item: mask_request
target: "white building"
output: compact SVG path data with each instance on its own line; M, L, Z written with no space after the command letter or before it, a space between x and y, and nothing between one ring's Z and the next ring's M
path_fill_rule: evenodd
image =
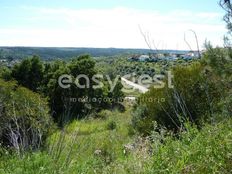
M137 59L142 62L148 60L149 58L149 56L147 55L142 55Z

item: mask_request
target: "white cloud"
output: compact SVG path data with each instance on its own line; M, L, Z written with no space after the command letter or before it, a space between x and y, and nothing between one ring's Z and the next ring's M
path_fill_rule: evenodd
M184 41L184 34L186 31L186 37L192 46L193 49L196 49L196 44L194 39L194 35L186 30L192 29L197 32L200 43L200 45L203 45L205 39L211 40L215 45L222 45L222 39L223 35L226 31L224 24L221 20L223 14L213 13L196 13L189 11L177 10L167 13L163 13L156 11L139 10L119 7L120 8L106 9L84 9L80 10L66 9L57 9L26 7L24 7L24 10L33 11L34 15L30 16L27 20L31 21L36 26L22 26L14 29L10 28L0 29L0 45L7 45L11 46L15 45L34 46L56 46L91 47L109 47L132 48L148 48L139 30L139 24L145 32L149 32L151 38L152 38L159 49L188 49L188 48Z

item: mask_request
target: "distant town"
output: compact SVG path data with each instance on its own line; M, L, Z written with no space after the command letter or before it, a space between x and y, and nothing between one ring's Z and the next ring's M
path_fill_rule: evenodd
M131 57L127 59L130 61L147 62L155 62L163 60L176 61L174 60L182 59L187 60L198 59L200 58L204 51L199 51L201 52L195 51L190 51L186 53L163 53L145 54L139 55L139 54L131 56Z
M48 61L60 59L64 59L65 60L73 58L80 55L87 54L97 58L100 57L114 57L123 56L128 58L128 61L147 62L169 61L175 61L180 59L185 60L199 59L204 52L205 51L190 51L168 50L160 50L138 49L129 49L107 48L49 48L43 47L39 48L35 47L0 47L0 64L8 67L9 68L13 67L15 64L20 63L23 58L30 57L34 55L38 55L44 61L48 60Z

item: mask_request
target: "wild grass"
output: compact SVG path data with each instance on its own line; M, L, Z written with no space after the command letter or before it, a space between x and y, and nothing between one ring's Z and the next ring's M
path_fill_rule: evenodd
M35 152L29 152L20 157L12 150L0 148L0 174L51 174L59 173L70 174L89 173L110 174L114 173L125 174L129 173L133 174L140 173L210 173L232 173L232 119L229 118L213 125L206 125L200 130L193 126L186 124L187 130L180 133L179 137L174 136L165 130L161 130L160 133L154 132L149 139L128 135L130 127L130 110L127 110L124 114L116 111L112 112L107 112L105 119L91 119L79 121L74 121L63 129L56 132L49 138L46 145L43 150ZM108 126L113 120L116 125L115 129L109 129ZM129 143L133 148L125 152L125 145Z
M188 126L188 130L180 134L180 138L177 139L170 136L165 137L165 138L161 144L153 143L154 154L146 172L147 173L200 173L198 174L207 173L232 173L232 134L231 130L232 126L232 119L230 118L214 125L206 125L200 130L192 126Z

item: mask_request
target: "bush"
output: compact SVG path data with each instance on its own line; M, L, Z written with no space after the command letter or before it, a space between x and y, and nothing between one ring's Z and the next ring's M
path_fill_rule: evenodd
M147 117L148 115L148 110L146 106L145 105L141 105L141 106L136 107L135 111L132 114L133 118L132 116L132 126L137 128L136 129L140 132L145 133L149 132L152 128L153 124L152 126L152 120Z
M232 92L231 94L232 84L232 49L230 48L212 48L212 47L208 42L208 46L206 44L207 50L204 54L204 58L202 61L205 66L207 73L210 78L210 80L214 82L214 84L218 86L217 88L220 89L220 94L222 95L220 105L220 109L224 114L225 115L231 115L232 111L231 105L232 101L231 98Z
M152 159L148 166L147 170L143 173L184 173L223 173L227 174L231 173L232 169L231 160L232 156L231 151L232 150L231 141L232 136L231 131L231 119L227 119L220 122L214 125L209 125L207 124L200 130L195 127L190 126L186 125L188 127L188 131L184 131L179 134L180 138L176 139L171 136L166 136L162 138L162 142L154 138L153 149L153 154Z
M190 66L184 67L175 67L173 70L173 76L174 74L173 82L174 88L169 88L167 84L167 79L165 80L166 84L164 88L154 89L156 88L151 88L150 91L141 96L138 101L138 105L134 111L133 117L134 123L134 127L142 133L147 135L153 128L153 121L157 122L159 126L164 126L170 130L177 130L183 128L183 123L187 121L193 122L199 125L201 120L205 120L213 114L217 108L217 104L220 99L220 95L216 87L207 77L204 73L204 68L201 64L197 63Z
M117 125L115 121L112 120L107 123L107 128L108 130L112 130L116 129Z
M108 110L104 110L100 111L100 112L95 114L95 118L106 119L110 117L111 115L112 117L112 112Z
M11 74L11 70L9 68L2 66L4 67L0 67L0 78L1 78L7 81L12 80Z
M48 135L50 127L52 126L52 121L48 113L49 111L46 100L42 98L37 94L25 88L17 86L17 84L13 82L6 82L0 79L0 142L6 146L11 146L15 148L19 151L23 151L29 149L34 149L39 148L42 144L44 139Z

